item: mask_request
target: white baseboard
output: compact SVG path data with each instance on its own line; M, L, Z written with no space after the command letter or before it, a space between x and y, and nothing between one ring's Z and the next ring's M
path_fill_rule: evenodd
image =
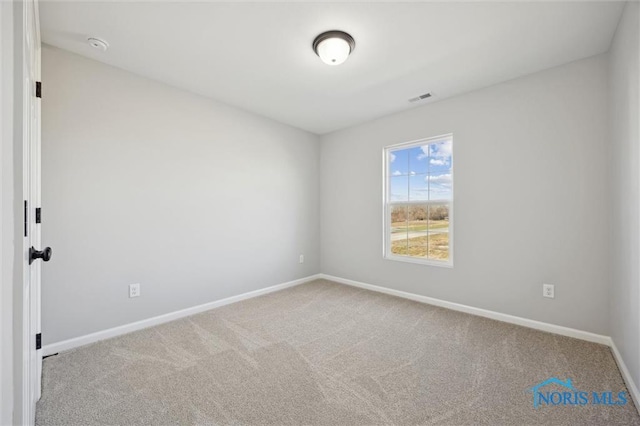
M324 279L351 286L391 295L449 309L513 324L609 346L637 409L640 413L640 393L614 342L610 337L566 327L487 310L470 306L365 283L325 274L314 275L212 302L101 331L55 343L43 346L43 355L46 356L92 343L189 316L219 307L281 290L318 279Z
M615 360L618 365L618 367L625 382L628 390L635 404L636 408L640 415L640 392L629 371L621 355L616 346L614 341L610 338L609 345L612 351Z
M611 337L566 327L487 310L447 301L397 290L325 274L319 274L320 278L339 283L382 293L466 313L543 331L579 339L605 345L611 348L615 360L637 409L640 414L640 393L623 359Z
M219 307L281 290L315 280L321 278L321 274L314 275L246 293L188 308L120 326L78 337L46 345L42 347L43 356L51 355L56 353L125 334L142 329L161 324L196 314Z
M526 327L557 334L610 346L611 339L607 336L542 322L483 309L416 294L392 289L320 273L321 278L339 283L374 291L415 301L445 308L466 313Z

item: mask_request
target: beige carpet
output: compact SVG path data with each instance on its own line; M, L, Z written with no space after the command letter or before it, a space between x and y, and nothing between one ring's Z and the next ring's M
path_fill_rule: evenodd
M608 347L503 323L321 280L214 310L202 314L73 350L44 360L43 395L37 407L37 425L91 425L95 424L144 425L237 424L374 425L381 424L514 425L537 424L587 425L640 424L640 418L631 401L621 406L545 406L533 409L533 395L526 390L548 378L571 379L574 387L581 391L627 391ZM551 384L549 391L564 389Z

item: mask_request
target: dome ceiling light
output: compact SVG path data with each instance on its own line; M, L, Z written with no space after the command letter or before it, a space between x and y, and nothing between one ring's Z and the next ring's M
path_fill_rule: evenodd
M353 51L355 47L355 41L352 36L345 32L336 30L332 30L323 33L317 36L313 43L313 49L323 62L329 65L339 65L346 61L349 56Z

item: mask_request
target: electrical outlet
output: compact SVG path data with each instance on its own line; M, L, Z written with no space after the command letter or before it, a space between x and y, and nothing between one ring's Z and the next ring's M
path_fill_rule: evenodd
M136 284L130 284L129 287L129 296L130 298L139 297L141 293L140 288L140 284L138 283L134 283Z
M299 259L299 263L302 264L304 263L304 255L302 254L300 254Z
M543 284L543 297L550 298L554 298L554 285L552 284Z

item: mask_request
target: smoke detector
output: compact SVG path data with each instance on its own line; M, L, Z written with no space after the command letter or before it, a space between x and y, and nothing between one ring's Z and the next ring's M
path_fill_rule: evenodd
M109 45L106 41L99 38L91 37L90 36L87 40L90 46L94 48L103 52L104 52L108 49Z

